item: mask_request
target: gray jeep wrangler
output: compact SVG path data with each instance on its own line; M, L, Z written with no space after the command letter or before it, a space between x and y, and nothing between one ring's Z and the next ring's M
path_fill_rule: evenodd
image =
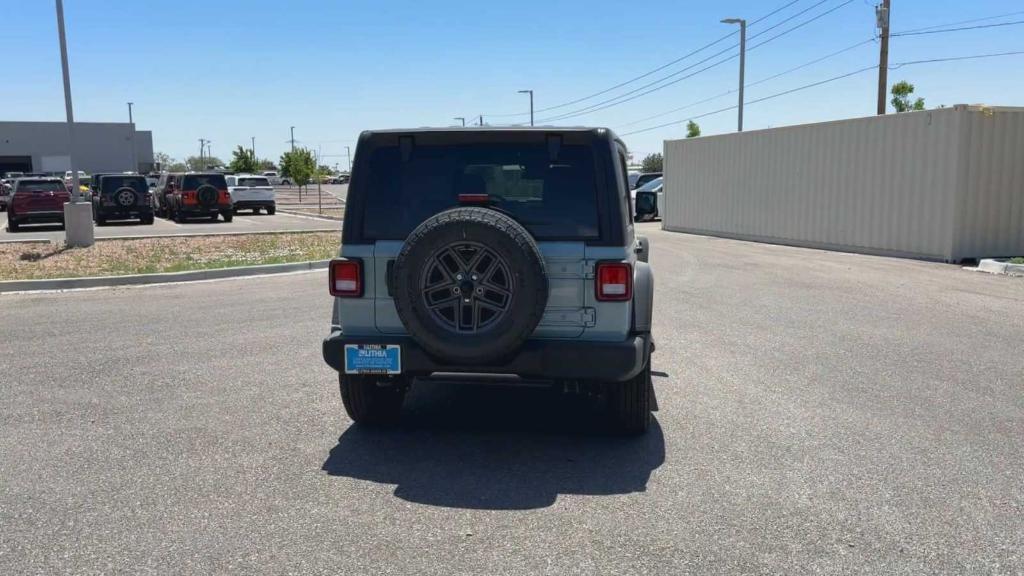
M339 373L341 398L349 416L359 424L383 424L397 419L405 393L418 380L433 379L536 384L540 382L603 395L613 423L623 433L641 433L647 430L655 404L651 379L653 284L646 239L635 235L631 215L624 144L609 130L601 128L481 129L370 130L360 136L348 191L340 257L330 263L329 280L334 303L331 335L323 341L324 360Z

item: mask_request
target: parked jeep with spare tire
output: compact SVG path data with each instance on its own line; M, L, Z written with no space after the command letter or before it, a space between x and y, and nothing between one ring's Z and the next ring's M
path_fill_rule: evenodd
M139 175L117 174L94 174L90 183L94 221L100 227L112 220L124 220L137 219L142 224L151 226L154 222L151 194L146 177Z
M183 224L187 219L205 217L215 221L221 215L225 222L231 222L234 214L232 204L225 177L222 173L186 173L169 180L163 194L163 200L167 207L168 217Z
M653 283L646 239L636 236L632 221L624 144L608 129L483 129L376 130L361 134L348 191L340 257L329 264L329 287L334 300L331 334L323 343L324 360L339 373L340 395L348 415L359 424L391 423L398 417L405 393L415 382L432 379L552 385L605 397L612 421L622 432L641 433L648 429L655 403L651 378Z

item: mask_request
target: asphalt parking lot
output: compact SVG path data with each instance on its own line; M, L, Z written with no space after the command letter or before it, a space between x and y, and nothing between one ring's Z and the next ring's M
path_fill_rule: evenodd
M5 354L0 357L0 573L319 573L358 574L924 573L1019 574L1024 568L1024 313L1024 281L964 271L954 266L673 234L640 225L651 237L657 279L655 381L661 411L647 437L624 439L601 434L591 402L536 389L433 387L413 390L401 429L375 432L352 427L342 412L334 374L319 357L331 307L323 273L140 288L0 297Z
M105 226L93 228L96 238L147 236L167 236L212 233L299 231L340 229L341 223L337 221L287 214L279 212L272 216L266 214L254 215L244 211L234 216L232 223L224 222L222 218L215 222L204 219L191 220L181 224L165 219L157 218L153 225L141 225L134 221L113 222ZM18 233L10 233L6 227L6 212L0 212L0 242L16 240L41 240L56 241L65 239L65 232L58 226L44 224L24 225Z

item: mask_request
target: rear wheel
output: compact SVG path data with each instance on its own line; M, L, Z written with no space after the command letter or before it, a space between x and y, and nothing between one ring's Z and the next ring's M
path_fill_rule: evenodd
M637 376L624 382L611 384L608 393L608 399L611 419L615 430L620 433L631 435L643 434L648 430L652 418L653 398L653 389L651 375L650 353L646 365Z
M105 226L107 222L105 217L101 216L97 214L96 219L96 225L99 226Z
M276 207L274 206L271 206L267 207L267 214L270 215L274 215L276 212Z
M223 217L225 222L232 222L233 218L233 214L231 210L227 210L221 213ZM214 220L216 220L216 215L213 216Z
M378 379L374 377L339 374L339 387L342 400L346 413L355 422L362 425L377 426L397 422L406 391L406 386L399 384L388 386L378 386Z
M12 219L8 219L8 225L7 227L9 232L18 232L20 228L20 224L16 221Z
M144 225L153 225L154 223L154 216L152 215L148 215L150 216L145 216L141 218L140 219L140 223Z

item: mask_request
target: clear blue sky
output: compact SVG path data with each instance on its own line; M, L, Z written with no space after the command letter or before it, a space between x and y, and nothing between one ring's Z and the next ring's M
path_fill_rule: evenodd
M527 98L516 90L534 88L538 110L580 98L654 69L730 32L719 19L734 16L755 20L790 0L655 1L626 3L608 0L485 2L451 1L373 1L65 0L76 119L84 121L126 121L126 101L135 101L137 126L154 132L155 149L179 158L198 152L198 138L213 139L213 154L227 159L229 150L255 136L258 155L276 160L285 147L291 124L303 146L320 147L330 163L345 165L344 150L363 129L449 125L453 117L485 114L489 123L526 121L527 117L489 116L527 111ZM62 120L64 115L54 5L51 0L0 0L3 25L0 40L5 82L0 94L0 120ZM994 59L909 66L891 73L890 80L909 79L930 105L965 103L1024 105L1024 55ZM854 0L833 13L748 53L747 80L753 82L870 38L874 35L874 2ZM735 89L737 64L733 61L631 102L558 123L609 126L621 133L722 108L736 102L733 94L637 125L633 121ZM746 128L752 129L873 114L876 76L868 72L820 87L747 107ZM892 39L892 63L972 54L1024 50L1024 25ZM1024 11L1021 0L980 0L968 3L940 0L893 0L893 32ZM748 101L877 63L878 45L869 43L834 58L748 89ZM676 71L729 45L724 43L657 74L597 98L538 115L538 120L580 109ZM680 137L685 131L680 125L624 137L636 154L660 150L663 139ZM735 129L735 111L699 119L706 135ZM751 46L844 2L830 0L751 42ZM748 30L751 36L820 1L802 0ZM980 24L1024 20L1024 13Z

